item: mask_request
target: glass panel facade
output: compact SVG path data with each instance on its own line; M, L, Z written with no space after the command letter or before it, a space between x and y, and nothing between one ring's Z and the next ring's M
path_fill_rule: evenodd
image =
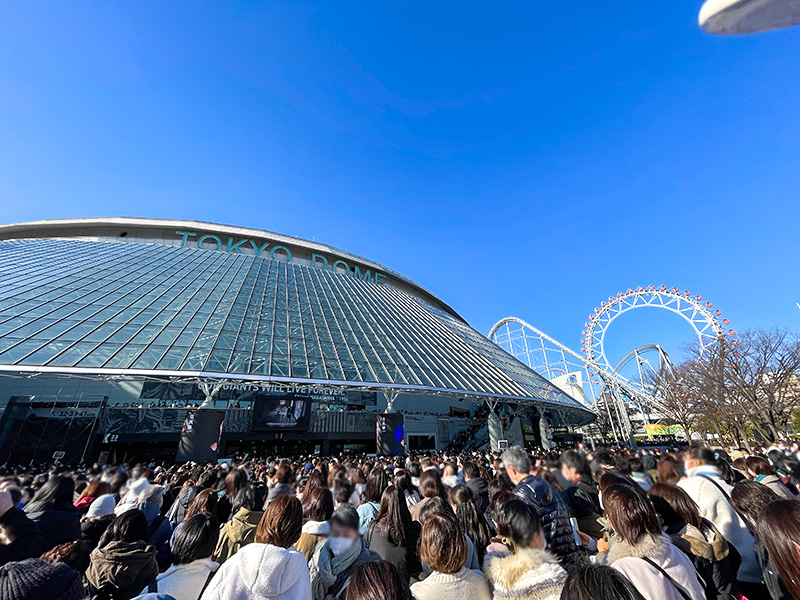
M205 372L404 385L466 393L545 400L580 409L580 405L455 316L397 288L281 260L156 244L120 244L62 239L33 239L0 242L0 365L17 365Z

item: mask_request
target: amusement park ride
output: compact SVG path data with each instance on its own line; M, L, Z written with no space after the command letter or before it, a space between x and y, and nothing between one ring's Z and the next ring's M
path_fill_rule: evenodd
M736 335L733 329L725 329L730 323L712 303L679 287L651 286L627 290L610 297L596 308L584 324L580 352L576 352L519 318L507 317L495 324L487 337L545 377L565 392L597 413L605 413L608 417L614 439L619 443L635 444L631 414L646 424L668 418L667 411L660 399L660 379L674 368L667 353L657 344L646 344L632 349L613 365L606 354L605 341L609 326L623 314L639 308L658 308L679 315L691 326L697 338L698 359L704 356L726 337Z

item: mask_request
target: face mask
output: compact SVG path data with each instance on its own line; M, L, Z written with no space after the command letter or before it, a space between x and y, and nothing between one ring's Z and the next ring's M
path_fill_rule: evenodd
M338 556L342 554L351 548L354 542L355 541L349 538L339 537L333 537L328 539L328 544L330 549L334 556Z
M684 472L688 474L688 472L692 467L689 465L692 463L684 461Z

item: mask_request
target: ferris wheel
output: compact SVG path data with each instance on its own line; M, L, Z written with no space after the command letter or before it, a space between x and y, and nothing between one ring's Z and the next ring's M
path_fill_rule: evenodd
M735 335L735 330L731 329L725 331L724 326L731 324L727 318L719 319L722 314L722 310L714 309L711 301L704 301L701 295L692 295L690 291L680 291L679 287L655 286L651 285L646 288L640 287L622 292L603 301L585 323L581 341L581 351L585 354L587 361L605 370L617 371L608 358L605 349L605 338L611 324L622 315L632 310L644 308L657 308L670 311L682 317L692 328L697 338L700 359L714 348L725 335ZM731 345L739 345L736 341Z

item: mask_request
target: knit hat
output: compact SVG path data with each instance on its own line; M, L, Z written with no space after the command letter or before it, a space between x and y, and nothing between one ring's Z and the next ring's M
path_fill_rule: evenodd
M63 563L48 564L39 559L27 559L22 561L8 563L0 567L0 597L4 600L81 600L84 596L80 574Z
M106 494L98 497L91 503L87 513L87 517L99 517L113 514L116 503L115 498L112 494Z

